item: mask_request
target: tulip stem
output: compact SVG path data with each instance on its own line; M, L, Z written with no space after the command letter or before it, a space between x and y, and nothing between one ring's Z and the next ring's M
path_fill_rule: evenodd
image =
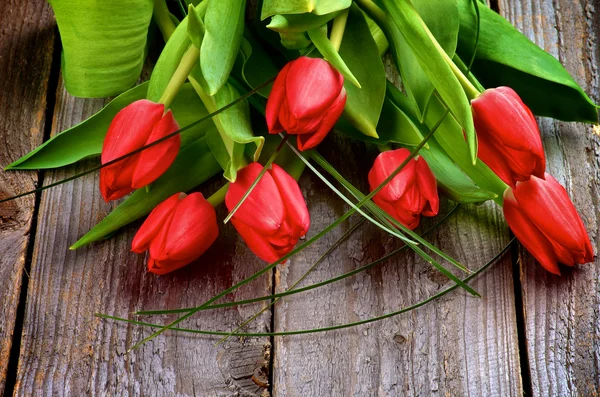
M209 197L206 200L214 207L216 207L222 203L223 203L224 199L229 187L229 183L227 183L224 185Z
M340 47L342 42L349 13L349 9L345 9L347 10L342 11L339 15L334 18L331 32L330 37L330 41L337 52L339 52Z
M183 56L178 66L158 102L164 104L166 109L168 108L183 85L187 81L188 76L199 61L200 51L193 45L191 44Z

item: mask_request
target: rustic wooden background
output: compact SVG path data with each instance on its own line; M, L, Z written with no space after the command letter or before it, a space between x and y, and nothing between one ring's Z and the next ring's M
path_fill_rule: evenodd
M223 238L196 264L164 278L146 274L144 258L128 252L138 222L107 241L73 252L66 248L114 207L103 202L97 188L97 175L91 175L40 194L0 204L0 395L97 396L402 396L598 396L600 392L600 264L580 266L558 278L542 270L526 252L516 247L471 284L485 296L478 300L458 290L417 310L378 323L321 334L270 338L232 338L215 349L215 338L166 333L128 355L127 347L149 334L147 329L97 319L95 311L124 316L135 310L179 307L198 304L263 266L236 237L230 225L223 228ZM0 165L4 166L36 147L45 139L85 119L103 106L104 101L71 98L64 90L59 71L60 45L51 8L42 0L3 0L0 5ZM283 300L252 323L248 331L282 331L325 326L370 318L422 300L449 285L445 279L409 252L357 276L320 289ZM490 4L536 43L559 59L598 103L599 73L600 1L546 0L498 0ZM567 187L594 242L598 242L600 161L599 139L587 125L540 119L551 172ZM431 241L471 266L482 264L503 248L511 238L498 210L491 205L463 208L430 236ZM377 259L395 246L394 240L365 224L329 257L304 283L321 281ZM242 299L284 290L294 283L324 251L359 219L352 218L326 238L273 273L237 291L230 299ZM313 219L310 235L317 233L346 209L317 178L307 173L301 181ZM37 172L0 172L0 197L7 197L67 177L94 164L90 162L55 171ZM230 330L263 306L258 304L197 315L185 325L207 329ZM353 163L334 162L351 180L365 188L364 177ZM355 158L373 156L360 145L335 142ZM336 154L325 146L322 153L333 159Z

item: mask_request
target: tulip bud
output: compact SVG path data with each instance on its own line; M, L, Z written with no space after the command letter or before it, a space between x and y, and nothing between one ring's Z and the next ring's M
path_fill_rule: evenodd
M121 110L115 117L111 123L104 141L101 158L102 165L142 147L178 130L179 127L170 110L164 113L164 105L146 100L138 100ZM115 200L124 196L136 189L143 187L153 182L167 170L176 158L180 145L180 137L177 135L167 140L101 169L100 176L100 189L105 201Z
M292 250L300 238L307 233L310 223L309 213L300 189L296 181L278 165L273 164L271 169L266 171L256 186L235 213L231 220L233 225L251 250L259 257L268 262L274 262ZM236 181L231 184L225 198L225 204L230 211L235 207L263 169L259 163L252 163L239 171Z
M301 57L288 63L280 72L275 81L266 106L266 117L269 133L274 134L285 131L289 134L297 135L297 149L304 150L312 148L319 144L333 127L343 111L346 101L346 92L343 86L344 78L338 71L325 60L318 58Z
M163 275L180 268L200 257L216 240L219 232L215 209L200 193L193 193L189 195L182 193L177 193L161 203L152 211L135 236L132 243L132 252L140 253L149 250L148 271L156 274Z
M499 87L492 89L488 89L471 102L474 123L478 138L479 158L487 165L506 183L514 188L517 181L527 181L533 175L543 179L545 168L545 156L537 123L532 113L515 91L508 87Z
M423 157L411 159L398 174L377 193L373 197L373 201L381 208L409 229L414 229L418 226L421 215L428 216L434 216L438 214L439 208L439 199L435 177ZM376 159L368 175L369 183L371 192L393 173L410 155L410 151L404 148L391 150L380 153Z
M511 230L523 245L538 261L548 271L555 274L561 274L557 263L562 263L570 266L587 263L593 261L593 250L585 227L566 191L552 176L546 173L545 180L533 176L527 182L518 182L515 188L507 188L504 194L504 215Z

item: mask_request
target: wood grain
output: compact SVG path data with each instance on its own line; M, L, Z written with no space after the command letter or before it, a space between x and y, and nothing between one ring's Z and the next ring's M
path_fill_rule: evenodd
M522 395L519 364L511 256L507 255L491 269L471 283L484 296L479 300L460 290L414 311L376 323L314 335L276 337L274 344L274 396L397 396L462 395L515 396ZM286 298L275 306L275 330L284 331L321 327L362 320L394 311L427 298L449 284L443 275L426 264L415 254L409 251L384 264L349 279L296 296ZM454 215L445 225L430 236L430 240L472 268L480 267L508 243L508 232L499 212L491 206L468 207ZM397 241L370 225L365 225L331 255L304 283L309 284L333 277L379 258L399 245ZM364 145L335 138L335 150L322 148L323 155L356 185L367 191L366 175L375 153L365 151ZM312 223L309 236L314 235L347 210L322 182L311 176L303 177L302 184L308 200ZM276 278L276 290L288 289L349 227L347 223L301 254L296 262L280 269Z
M252 380L268 363L270 344L268 338L231 339L216 349L213 345L218 339L179 333L166 333L131 353L125 353L129 347L150 333L150 329L120 324L93 317L96 312L126 317L134 310L176 308L197 305L264 266L237 239L231 225L223 228L221 238L199 261L170 275L159 277L145 271L145 258L129 252L131 240L139 223L122 231L109 240L74 251L68 251L68 246L105 216L115 205L103 203L99 192L97 175L93 174L44 192L40 204L38 233L34 249L16 391L17 396L41 395L66 396L98 395L167 396L259 396L265 389ZM86 118L102 107L103 101L76 99L66 94L61 85L59 89L53 129L56 133ZM235 309L209 312L195 316L183 324L194 328L229 330L258 310L258 304ZM230 299L241 299L269 294L272 288L270 276L252 283L231 295ZM95 161L89 161L62 170L47 172L45 182L50 183L90 167ZM261 332L270 329L271 315L268 310L249 329ZM175 319L158 317L151 320L161 322Z
M44 135L46 96L51 67L54 40L53 17L46 2L42 0L20 1L6 0L0 6L0 82L0 167L6 166L41 143ZM0 312L0 396L4 389L16 315L34 207L34 196L28 196L17 200L0 204L0 253ZM37 172L0 172L0 198L6 198L35 188L38 178Z
M573 269L564 268L562 277L553 276L538 265L527 252L521 251L521 279L524 301L528 357L530 364L533 396L600 396L600 265L597 259L594 264L578 266ZM561 61L582 87L597 103L599 99L599 78L598 73L600 20L597 12L600 8L599 1L505 1L500 2L500 12L532 40ZM548 162L548 171L566 187L586 226L597 253L599 218L599 140L588 125L560 122L548 119L540 120Z

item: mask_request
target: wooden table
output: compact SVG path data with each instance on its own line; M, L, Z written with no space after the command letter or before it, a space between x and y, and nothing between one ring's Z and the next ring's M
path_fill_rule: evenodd
M216 338L169 332L126 355L129 346L149 334L149 329L98 319L96 311L126 317L134 310L184 307L198 304L264 266L241 243L230 226L223 227L221 240L198 263L164 278L145 273L145 258L129 252L130 241L139 223L118 233L112 239L72 252L66 248L115 207L102 201L97 185L99 175L90 175L45 192L0 205L0 395L87 396L266 396L415 396L598 396L600 392L600 268L599 263L580 266L558 278L544 271L526 252L516 247L470 284L484 295L480 300L458 290L412 312L368 325L319 334L268 338L232 338L215 348ZM51 8L42 0L3 0L0 8L0 164L4 166L36 147L45 139L81 121L101 108L106 101L75 99L65 92L59 71L60 45ZM338 283L282 300L247 327L250 332L285 331L341 324L388 313L426 298L451 284L411 252L407 252L379 266ZM600 1L544 0L499 0L491 4L535 42L560 60L594 99L599 101ZM594 241L598 241L600 186L599 140L590 126L540 119L550 171L566 186ZM472 268L484 264L508 243L510 236L500 212L492 205L464 207L428 238ZM398 244L369 225L363 225L307 278L308 285L376 260ZM243 299L285 290L359 218L354 218L275 272L240 289L227 299ZM337 218L346 207L313 175L306 173L301 182L312 216L311 236ZM0 172L0 197L6 197L70 176L96 163L91 160L64 169L41 172ZM202 313L184 325L204 329L230 330L261 308L259 304ZM365 190L364 175L353 162L336 160L341 171ZM360 144L341 143L342 159L370 156ZM323 153L331 159L336 153L324 147ZM161 322L175 318L166 316L152 319Z

